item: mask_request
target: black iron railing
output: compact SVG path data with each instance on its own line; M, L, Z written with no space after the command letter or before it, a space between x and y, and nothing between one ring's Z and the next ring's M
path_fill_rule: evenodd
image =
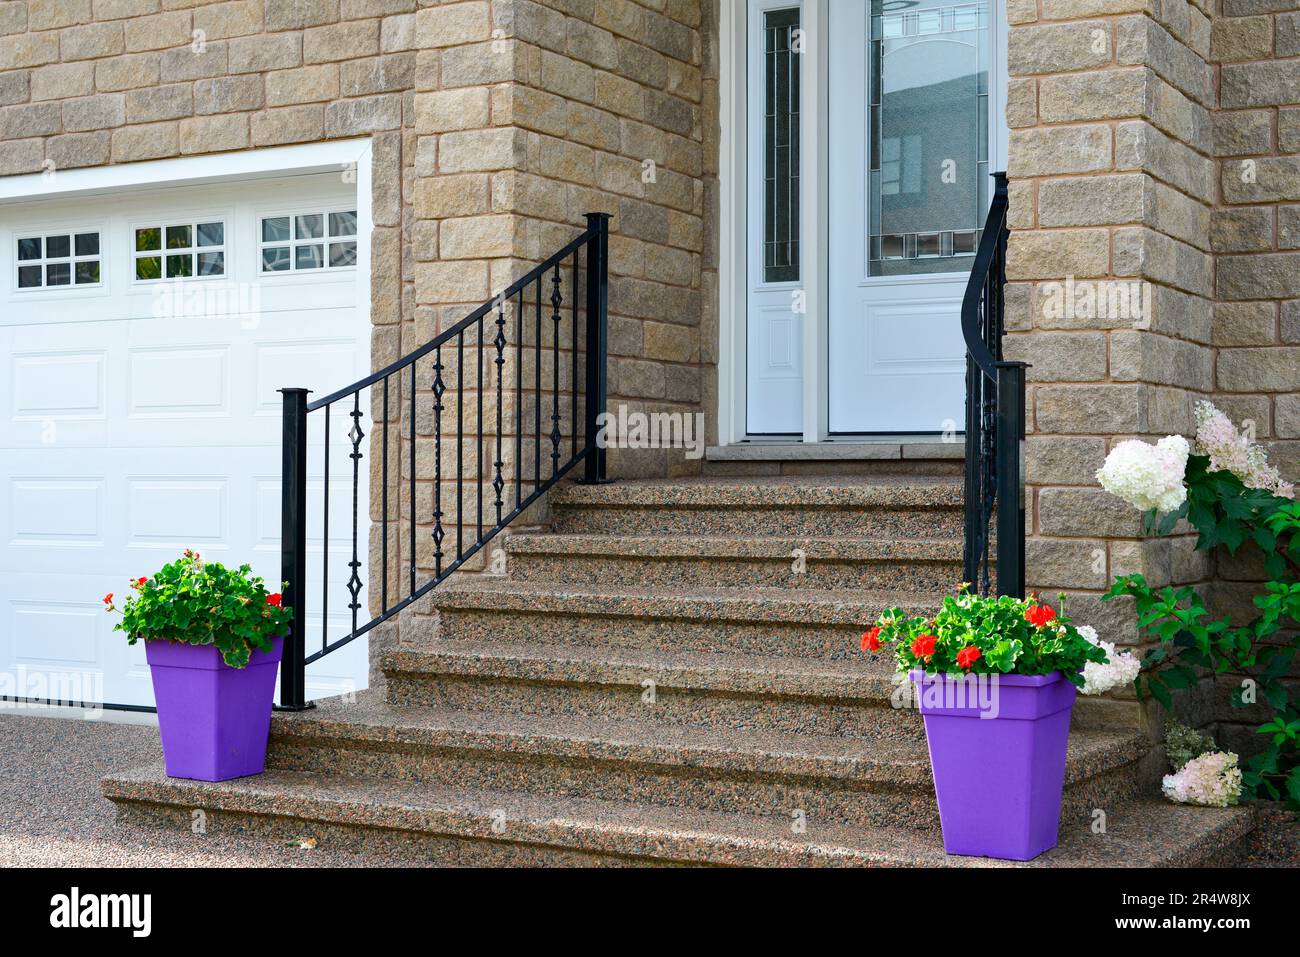
M1006 253L1009 236L1007 174L994 172L994 194L963 301L962 328L967 347L964 574L974 589L987 596L995 587L999 595L1025 596L1025 537L1024 452L1026 405L1026 363L1002 360L1002 338L1005 331L1004 296Z
M584 463L583 483L606 482L598 419L605 409L608 284L608 214L588 214L587 230L495 297L415 351L352 385L311 402L307 388L283 388L282 565L286 602L293 606L292 634L286 639L281 672L281 709L306 708L305 666L362 637L407 608L459 569L580 462ZM331 538L331 497L338 508L337 471L331 460L345 456L344 535ZM331 627L330 595L344 602L341 626ZM346 581L331 579L331 552L337 578L343 558ZM309 491L319 495L319 508L309 513ZM368 494L370 476L381 482L377 496ZM311 456L316 455L321 470L309 475ZM351 423L341 442L339 417ZM374 467L368 460L377 450L382 458ZM310 559L320 561L316 580ZM378 584L378 602L368 592Z

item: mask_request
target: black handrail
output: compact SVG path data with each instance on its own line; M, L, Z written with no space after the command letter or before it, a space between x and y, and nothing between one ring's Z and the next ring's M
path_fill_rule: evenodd
M283 388L282 563L285 602L293 607L292 633L285 639L281 671L281 710L305 709L305 666L339 649L395 617L453 574L582 461L584 484L607 482L598 418L606 407L609 214L591 213L580 235L490 300L416 350L351 385L309 403L307 388ZM331 415L336 406L351 420L351 546L347 590L350 628L331 640L329 610ZM362 393L369 390L370 430L380 430L379 613L362 615L361 548L370 551L369 524L360 521L360 510L372 504L361 499L364 428ZM312 600L308 587L308 429L310 413L319 413L323 437L320 635L309 654L307 622ZM405 472L408 539L395 564L408 561L410 574L390 580L390 526L403 524L390 511L390 430L400 459L401 422L390 413L404 401L408 422ZM432 463L420 478L433 481L431 493L422 503L417 494L419 396L431 399ZM443 460L444 440L455 442L455 556L449 551ZM432 576L419 582L418 504L432 521ZM473 376L475 417L466 423L465 377ZM455 388L455 421L444 428L445 398ZM513 448L514 496L507 491L506 456ZM513 353L513 388L507 386L505 368ZM525 359L532 360L532 383L525 384ZM532 451L531 476L522 465L528 451ZM549 401L548 430L543 430L543 406ZM524 404L533 404L532 422L525 422ZM508 401L514 402L513 424L504 413ZM465 455L472 448L474 467L466 470ZM496 408L485 424L484 409L491 402ZM543 371L549 363L551 374L544 390Z
M1009 236L1007 175L1001 172L992 174L996 186L963 301L961 324L967 348L965 457L964 574L973 589L987 596L995 586L999 595L1025 596L1024 448L1026 415L1026 363L1003 360L1002 343L1005 327L1006 250ZM989 560L996 528L996 568Z

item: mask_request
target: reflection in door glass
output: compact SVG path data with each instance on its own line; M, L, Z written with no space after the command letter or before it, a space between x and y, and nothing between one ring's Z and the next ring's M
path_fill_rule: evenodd
M990 34L987 2L958 3L942 0L870 0L870 36L868 42L868 144L870 215L868 252L870 276L969 271L987 201Z

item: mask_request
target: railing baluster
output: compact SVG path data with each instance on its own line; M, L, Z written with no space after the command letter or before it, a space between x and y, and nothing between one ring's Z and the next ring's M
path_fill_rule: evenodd
M483 517L484 507L483 496L484 460L483 456L484 444L483 408L487 393L483 381L484 361L483 357L485 341L484 321L481 316L477 322L478 332L476 394L477 417L476 462L477 524L477 537L481 540L483 536Z
M389 377L385 376L383 380L382 406L383 420L382 451L382 464L381 473L382 477L381 506L382 515L381 536L382 560L381 609L386 615L388 608L389 554L388 550L389 502L388 494L389 474ZM328 551L328 536L326 536L326 554ZM326 444L328 450L328 438Z
M360 463L362 456L360 449L365 434L361 427L360 390L355 393L353 412L349 415L355 420L349 434L353 449L351 456L353 463L352 526L352 559L349 565L351 572L347 587L352 599L349 605L352 615L352 631L356 632L360 607L359 596L363 586L359 573L361 565L359 558L359 485Z
M552 447L551 455L552 463L552 477L558 474L560 454L561 433L560 428L560 355L559 350L562 296L560 289L560 268L557 262L552 279L553 288L551 298L553 310L553 347L552 351L553 377L552 429L550 436ZM539 296L541 290L539 281Z
M327 405L324 409L324 440L323 519L322 578L322 649L327 648L329 583L329 547L330 491L330 457L331 407Z
M433 392L434 398L433 412L435 437L434 460L435 473L434 496L434 528L433 533L435 573L435 578L441 578L443 553L442 546L445 535L442 525L443 512L442 507L442 477L441 444L442 438L441 417L443 408L442 399L445 389L441 356L441 345L435 352Z
M457 533L457 560L463 559L463 536L464 528L463 505L463 441L464 369L464 334L463 330L458 334L457 343L457 427L455 437L457 452L456 501Z
M505 484L502 473L503 463L503 382L504 352L507 342L505 334L504 297L498 300L497 333L494 343L496 348L497 384L497 431L496 454L494 465L495 473L493 484L495 495L496 520L497 526L501 524L503 512L503 501L502 492Z
M418 361L411 362L409 425L409 490L408 494L409 520L409 541L410 557L409 564L410 590L409 595L414 596L416 589L417 572L416 567L416 424L416 398L417 386L416 369Z
M572 397L569 407L569 438L571 438L571 458L577 458L577 251L569 263L569 346L572 350L569 356L569 393Z
M542 336L542 284L540 276L536 284L535 323L535 391L534 418L534 476L533 491L537 490L541 483L541 445L542 441L541 422L543 353ZM524 301L524 291L520 291L521 308Z
M523 371L523 309L517 309L515 316L515 338L516 342L515 355L516 362L515 377L515 457L514 468L516 488L516 509L522 504L523 414L523 395L522 391Z

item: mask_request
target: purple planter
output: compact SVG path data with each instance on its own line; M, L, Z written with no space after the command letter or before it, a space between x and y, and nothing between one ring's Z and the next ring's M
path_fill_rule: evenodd
M946 853L1027 861L1056 846L1070 721L1076 688L1058 672L1043 676L1004 675L984 676L983 695L972 696L971 677L909 673L925 725Z
M234 669L225 664L217 648L164 641L146 641L146 655L151 670L167 776L215 782L260 773L264 770L275 683L282 650L282 638L275 637L271 652L254 651L246 669Z

